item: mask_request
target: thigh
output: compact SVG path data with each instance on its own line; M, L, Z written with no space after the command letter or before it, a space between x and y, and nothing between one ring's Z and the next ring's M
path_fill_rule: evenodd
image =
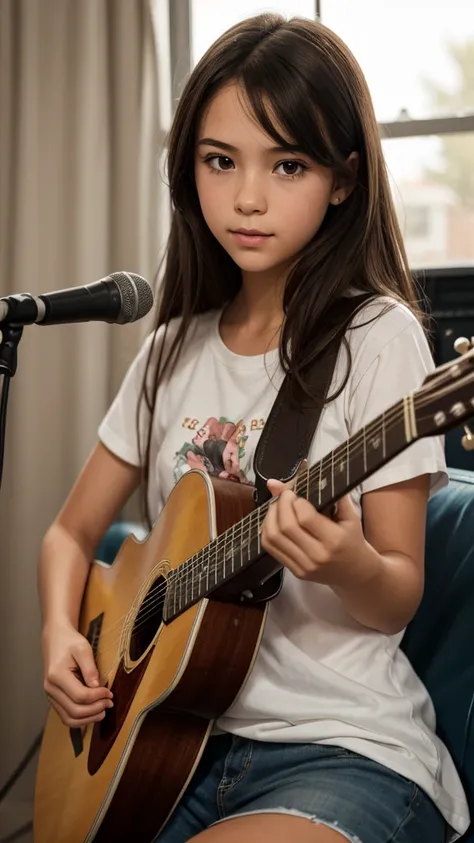
M191 839L190 843L247 843L305 843L348 843L359 843L357 838L350 838L329 826L309 821L303 818L279 814L261 814L244 816L228 820L212 827L195 837Z
M179 803L165 827L152 843L185 843L218 820L221 816L217 804L217 793L223 774L227 755L232 744L232 737L227 735L210 738L202 757L194 774Z
M261 815L274 815L288 826L288 820L297 818L304 821L308 838L315 841L330 840L329 830L352 843L417 843L428 840L432 843L445 843L446 823L432 801L415 784L380 764L343 748L310 744L276 744L254 742L250 762L244 775L226 788L222 798L221 819L212 840L230 841L231 826L225 822L239 817ZM293 843L294 835L289 831L284 840ZM201 836L202 843L206 843L206 838ZM249 837L246 843L250 843L254 839ZM267 839L261 834L262 843Z

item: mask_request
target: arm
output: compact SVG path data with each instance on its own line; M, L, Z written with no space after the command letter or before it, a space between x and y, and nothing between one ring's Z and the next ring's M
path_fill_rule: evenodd
M43 654L45 666L45 689L52 704L66 723L71 726L83 725L103 717L105 701L112 696L105 688L99 688L98 674L89 644L77 631L79 612L85 586L94 552L104 533L139 483L140 469L123 462L99 443L90 456L65 504L46 534L42 544L39 565L39 589L43 620ZM89 688L85 688L77 677L78 668Z
M362 624L389 634L393 634L403 629L413 617L422 598L424 583L424 563L426 512L429 492L429 480L427 474L365 494L362 498L364 530L368 553L373 559L373 573L366 581L351 587L337 586L333 589L340 597L347 611Z
M139 483L140 469L123 462L99 443L92 452L63 507L47 532L42 543L39 567L39 589L44 625L63 623L77 627L80 607L90 565L94 552L105 532Z
M364 481L361 485L363 524L350 497L341 499L334 521L320 514L307 502L273 481L268 483L273 496L282 493L279 501L271 506L262 533L262 542L268 542L269 552L297 576L329 585L339 596L348 612L360 623L388 634L401 630L412 617L420 601L424 583L424 546L426 511L430 480L443 483L445 464L442 440L434 437L417 441ZM341 438L360 430L397 400L419 386L434 366L423 330L406 309L398 306L384 313L350 335L353 366L342 399L346 429L341 430ZM373 315L374 308L368 306L366 315Z
M426 507L428 495L428 477L424 475L367 494L363 500L364 534L360 517L350 497L341 500L334 520L318 512L313 505L276 481L268 481L272 495L281 495L270 508L262 528L262 546L297 577L331 586L340 598L349 614L361 624L388 634L393 634L403 629L413 616L422 597L424 580L424 546Z

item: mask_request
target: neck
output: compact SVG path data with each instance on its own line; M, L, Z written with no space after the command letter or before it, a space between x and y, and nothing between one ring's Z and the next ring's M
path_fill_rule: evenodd
M254 273L242 272L242 287L234 300L229 306L226 312L225 320L227 324L238 325L244 325L256 331L265 331L272 327L276 330L280 327L284 319L283 306L283 298L286 276L275 276L275 272L261 273Z

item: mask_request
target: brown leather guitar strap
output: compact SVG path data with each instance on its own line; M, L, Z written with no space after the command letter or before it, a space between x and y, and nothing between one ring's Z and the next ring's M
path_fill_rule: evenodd
M338 305L338 322L342 312L344 316L340 329L324 351L315 361L309 374L309 381L315 400L311 405L299 406L291 398L290 379L286 376L275 400L258 443L254 457L255 485L255 502L259 506L271 497L266 484L270 477L286 482L294 476L303 460L307 457L331 384L338 354L344 334L357 310L374 295L371 293L343 298Z

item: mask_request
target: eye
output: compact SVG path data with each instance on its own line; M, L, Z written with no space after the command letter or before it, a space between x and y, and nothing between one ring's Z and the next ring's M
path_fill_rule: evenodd
M233 162L229 157L221 155L211 155L205 158L205 162L209 165L210 169L216 172L222 172L230 170L234 167Z
M283 172L279 174L286 176L291 177L297 177L303 175L308 168L306 165L301 162L291 159L290 160L284 161L277 165L275 172L278 172L279 168L283 168Z

